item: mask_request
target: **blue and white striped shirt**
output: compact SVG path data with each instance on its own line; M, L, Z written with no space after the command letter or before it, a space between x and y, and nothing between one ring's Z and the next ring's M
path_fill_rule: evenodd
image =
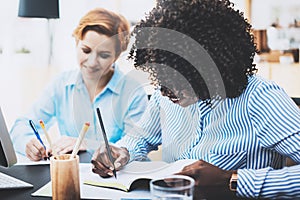
M238 169L238 183L237 192L238 196L250 198L256 198L281 199L300 199L300 165L295 165L297 166L285 167L282 169L275 170L270 167L255 170L251 169Z
M300 128L300 110L282 88L272 82L267 81L258 76L249 77L249 83L243 94L236 98L228 98L224 100L214 100L210 105L201 100L196 103L185 108L171 102L167 97L163 97L158 91L153 95L146 110L137 127L118 142L119 145L127 147L130 153L131 160L136 160L145 159L149 151L157 149L158 145L162 144L163 160L170 162L180 159L202 159L225 170L236 169L257 169L271 167L275 169L281 168L285 165L285 156L291 157L294 161L300 163L300 140L299 136ZM245 174L246 178L240 178L248 183L248 188L256 187L256 179L251 179L251 173L246 173L239 174L239 178ZM252 196L246 192L253 191L250 189L238 189L238 195L243 196ZM262 186L257 194L261 195L265 191ZM249 180L246 176L250 176Z

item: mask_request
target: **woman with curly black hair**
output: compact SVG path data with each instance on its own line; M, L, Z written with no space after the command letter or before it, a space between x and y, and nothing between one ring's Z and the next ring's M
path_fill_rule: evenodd
M256 50L252 35L250 34L251 28L250 24L245 21L241 13L231 10L232 4L228 1L191 1L161 1L153 11L148 15L146 20L137 25L133 33L136 35L135 45L130 54L134 59L136 67L150 73L152 82L155 86L164 86L160 88L167 96L174 95L172 90L176 89L178 93L177 97L180 98L180 92L185 89L185 85L181 85L184 81L176 79L173 73L165 73L167 68L171 68L183 75L182 78L185 78L192 87L198 98L205 101L217 96L225 89L226 94L222 93L223 98L234 98L240 96L248 85L248 77L254 74L256 70L253 60ZM203 61L199 58L199 52L195 51L197 43L205 49L216 65L216 69L205 68L212 74L206 73L211 79L218 72L223 83L219 85L217 81L208 82L215 85L209 85L201 75L206 75L199 73L199 69L193 65L197 60L201 66ZM189 55L189 61L185 59L181 52L185 54ZM193 38L194 42L186 41L185 37ZM213 93L208 91L208 87L215 89ZM165 88L166 85L172 85L172 88ZM191 12L190 5L193 4L193 11ZM164 45L168 45L169 49L162 47ZM148 27L152 27L151 31Z
M134 59L135 67L149 73L152 83L158 88L152 96L146 111L136 127L117 143L119 147L112 146L113 153L116 157L115 164L117 171L129 161L147 159L148 152L157 149L158 145L162 145L163 160L170 162L180 159L193 159L200 160L186 167L179 173L191 176L196 180L196 194L222 199L235 196L242 197L268 198L277 197L300 197L299 183L300 177L292 171L296 168L285 168L279 171L273 170L284 167L286 157L292 158L295 162L300 163L300 110L281 87L254 74L256 69L253 59L257 50L251 30L251 26L244 18L242 13L234 9L234 5L229 0L160 0L150 13L134 28L135 42L129 56ZM102 176L113 175L108 160L103 152L105 147L100 147L93 157L94 171ZM291 180L299 180L289 182L282 178L287 173ZM280 185L275 181L281 181Z

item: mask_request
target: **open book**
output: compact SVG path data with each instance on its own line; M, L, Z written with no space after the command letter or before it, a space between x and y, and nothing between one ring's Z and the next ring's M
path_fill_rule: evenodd
M145 180L148 184L151 179L164 177L181 171L183 167L197 161L192 159L186 159L184 160L179 160L172 163L168 163L161 161L142 162L134 161L130 163L123 168L117 172L117 179L114 177L106 178L102 178L96 174L93 176L89 176L89 179L83 180L84 184L96 186L116 189L128 192L133 189L137 185L141 185L141 184L145 185Z

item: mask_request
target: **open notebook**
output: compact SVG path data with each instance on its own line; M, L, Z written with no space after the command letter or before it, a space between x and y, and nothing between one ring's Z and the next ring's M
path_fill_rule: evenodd
M117 172L117 179L113 177L109 178L102 178L98 175L86 177L84 181L84 184L115 189L121 190L126 192L130 191L134 188L144 185L145 181L148 185L151 179L159 178L179 172L183 167L197 161L192 159L187 159L185 160L179 160L175 162L171 163L167 163L162 161L142 162L135 161L130 163L121 170Z

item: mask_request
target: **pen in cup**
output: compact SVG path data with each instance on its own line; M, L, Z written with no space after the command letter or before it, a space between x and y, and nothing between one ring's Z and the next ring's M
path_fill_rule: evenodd
M46 152L46 147L43 142L37 130L33 121L31 120L29 120L29 123L32 129L40 143L42 144ZM49 160L49 157L48 158Z
M78 138L77 137L76 143L73 149L72 153L70 157L70 159L74 158L77 154L79 150L80 146L87 131L90 125L89 121L88 123L87 121L83 126Z
M116 171L113 158L111 152L108 142L107 136L105 130L103 122L101 115L100 110L101 109L97 108L97 113L99 121L103 136L105 142L106 148L108 155L109 159L113 166L113 173L115 178L117 178L116 175Z

